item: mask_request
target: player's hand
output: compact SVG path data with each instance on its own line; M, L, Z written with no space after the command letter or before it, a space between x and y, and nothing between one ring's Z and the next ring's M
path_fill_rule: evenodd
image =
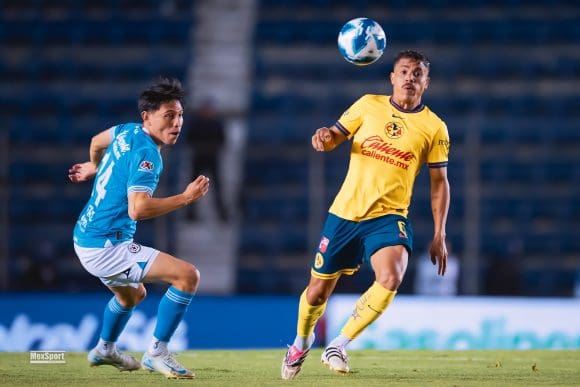
M192 182L188 185L183 193L187 200L188 205L189 204L197 200L206 195L209 189L209 178L202 175L200 175Z
M74 183L78 183L90 180L95 176L97 171L97 167L93 163L89 162L85 162L83 163L75 164L69 169L68 174L69 179Z
M320 152L325 151L332 150L334 147L334 139L332 131L328 127L323 127L316 130L312 137L312 145L315 150Z
M430 253L431 261L433 265L438 264L438 275L444 276L446 270L448 253L446 244L444 238L435 238L432 242L430 248Z

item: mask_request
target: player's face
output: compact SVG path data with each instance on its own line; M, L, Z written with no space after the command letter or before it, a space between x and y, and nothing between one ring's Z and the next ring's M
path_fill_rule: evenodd
M410 58L401 58L395 66L393 71L390 76L391 83L393 87L393 95L397 99L409 102L413 101L420 102L421 97L428 87L429 83L429 72L427 67L422 63Z
M150 134L158 145L173 145L176 143L182 128L183 120L183 109L181 103L177 100L161 104L160 108L156 111L144 112L142 113L144 125L145 128L149 130Z

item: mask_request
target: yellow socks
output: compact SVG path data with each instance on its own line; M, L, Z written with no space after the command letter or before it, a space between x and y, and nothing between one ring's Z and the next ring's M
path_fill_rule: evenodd
M346 338L352 340L358 336L364 329L379 317L393 300L397 292L386 289L375 281L372 286L360 297L351 316L342 329L341 334ZM297 326L297 339L300 343L304 342L300 347L310 347L307 343L313 340L313 334L315 326L318 320L323 314L326 308L326 301L323 305L314 306L310 305L306 298L306 288L300 297Z
M323 305L313 306L309 304L306 298L306 293L308 288L306 288L300 297L298 318L297 325L297 336L305 338L309 337L313 334L315 326L318 320L323 314L325 310L326 306L326 301Z
M372 286L360 297L349 319L343 327L341 333L351 340L355 338L369 325L379 317L393 300L397 292L386 289L375 281Z

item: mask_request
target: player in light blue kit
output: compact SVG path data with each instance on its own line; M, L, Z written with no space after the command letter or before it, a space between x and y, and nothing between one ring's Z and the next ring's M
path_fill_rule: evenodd
M87 354L91 366L111 365L122 371L133 371L142 367L150 371L157 371L169 378L193 378L195 374L178 363L167 349L167 345L185 313L198 286L200 274L193 265L156 249L133 242L137 221L157 217L188 205L204 196L208 192L209 179L200 175L179 194L162 198L153 197L163 167L160 149L163 145L174 145L179 137L183 122L183 90L178 80L161 79L142 92L138 105L143 123L130 123L114 126L94 136L90 145L90 161L73 165L69 171L70 181L77 183L95 178L91 196L79 217L74 230L74 249L81 263L88 272L99 278L114 294L105 308L99 343ZM157 321L152 341L141 362L130 356L119 352L115 343L128 321L135 306L145 298L146 292L143 282L163 281L171 285L159 303Z

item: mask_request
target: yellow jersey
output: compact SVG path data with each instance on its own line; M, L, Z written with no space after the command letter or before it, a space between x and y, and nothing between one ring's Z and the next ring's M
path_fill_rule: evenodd
M345 111L335 125L352 142L348 172L329 212L341 218L354 221L361 221L389 214L407 216L415 179L422 165L427 163L430 168L447 167L450 142L446 124L424 104L411 111L403 109L392 102L390 96L380 95L364 95Z

